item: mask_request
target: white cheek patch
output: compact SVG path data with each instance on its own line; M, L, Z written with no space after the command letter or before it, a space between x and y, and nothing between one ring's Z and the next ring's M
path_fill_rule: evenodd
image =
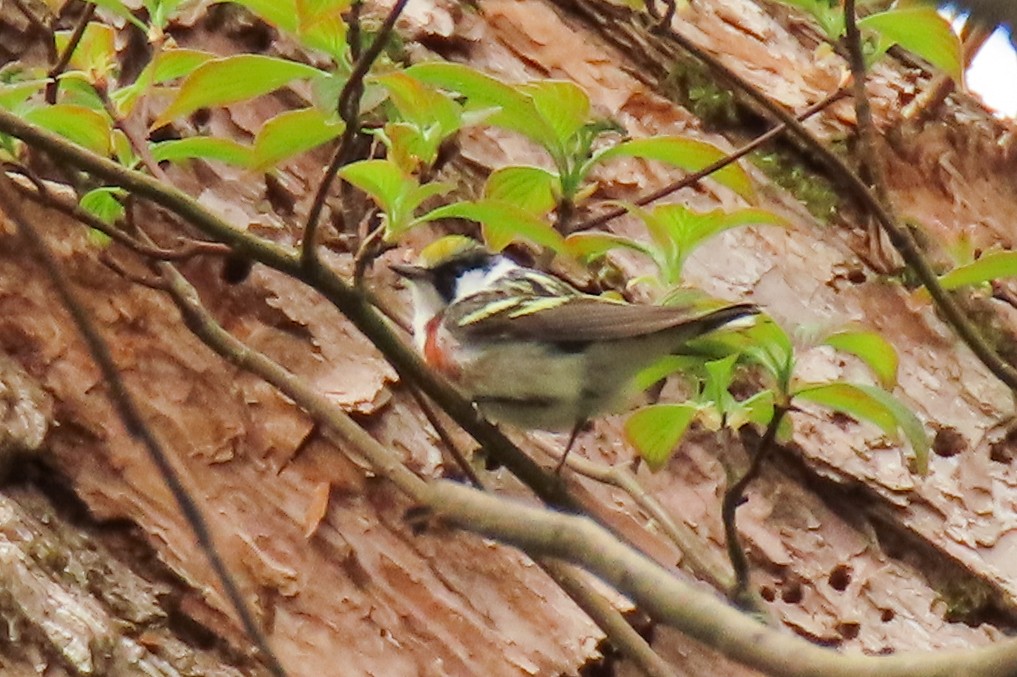
M491 268L485 269L476 269L465 271L458 279L453 300L455 302L479 292L487 290L493 285L512 271L520 267L510 260L505 258L499 258Z

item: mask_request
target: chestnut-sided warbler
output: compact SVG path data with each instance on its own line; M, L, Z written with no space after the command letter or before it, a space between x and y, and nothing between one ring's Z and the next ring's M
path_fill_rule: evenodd
M527 429L572 429L566 456L581 426L592 417L624 407L630 381L638 372L682 348L683 344L732 321L759 312L753 304L735 304L704 312L666 305L638 305L584 293L557 277L516 263L504 256L489 252L472 239L450 235L424 248L417 265L391 264L391 268L410 283L413 292L415 341L427 364L450 379L488 418Z

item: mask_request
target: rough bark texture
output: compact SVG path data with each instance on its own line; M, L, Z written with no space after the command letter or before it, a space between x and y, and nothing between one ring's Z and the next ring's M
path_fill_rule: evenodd
M310 420L269 386L229 366L188 334L168 299L123 280L101 264L82 227L26 204L109 341L120 369L214 527L217 542L290 675L570 675L599 656L600 631L531 561L513 549L447 530L415 534L402 520L408 501L318 434ZM787 326L862 323L883 333L901 352L899 395L940 434L928 478L908 473L898 448L871 428L817 411L794 413L795 437L751 490L738 516L754 569L753 582L776 616L795 632L823 644L873 653L982 645L1012 631L1017 615L1017 481L1006 424L1013 412L1013 399L958 343L925 301L872 271L865 221L846 203L828 225L819 224L793 195L753 168L761 205L785 215L793 226L728 232L697 252L685 269L689 281L722 298L753 300ZM243 655L249 647L162 481L114 415L96 369L45 279L4 220L0 232L0 349L37 381L54 404L44 452L0 494L0 612L8 627L0 658L6 674L260 674ZM467 62L505 79L568 78L586 87L598 110L622 122L633 136L680 132L733 148L748 135L708 133L696 115L670 99L669 77L689 67L688 57L625 10L594 0L483 0L480 14L443 3L413 0L400 24L414 59L441 57ZM217 261L183 266L215 314L234 335L264 351L332 397L425 478L448 471L437 438L389 366L330 305L293 281L259 267L237 287L222 282ZM870 90L884 139L883 156L899 211L918 219L937 252L966 235L982 247L1011 246L1017 217L1012 126L995 120L967 96L954 96L925 123L904 121L899 112L931 76L919 68L896 63L878 67ZM817 37L804 21L745 0L699 0L679 15L675 27L783 105L798 110L835 90L845 66L837 55L817 56ZM267 196L261 177L203 164L172 172L177 184L240 226L292 243L327 155L319 151L287 166L276 179L295 204L291 214ZM718 507L726 476L721 460L744 466L740 448L721 453L705 436L688 442L661 473L639 472L649 492L720 555L724 548ZM681 563L681 555L622 493L568 475L568 481L599 501L601 514L663 564ZM537 150L507 133L478 129L466 133L456 171L472 177L508 162L545 163ZM599 172L601 196L629 199L675 178L661 167L623 160ZM210 25L202 10L174 28L178 41L225 53L241 48L254 32L247 24ZM304 93L287 92L210 117L210 133L243 137ZM662 629L655 643L687 675L744 674L744 670ZM621 441L620 418L607 418L581 439L574 452L603 463L626 463L633 454ZM856 362L817 348L802 358L802 378L870 378ZM842 102L808 126L825 139L843 139L854 131L850 102ZM697 208L740 207L736 195L708 181L676 198ZM370 278L380 296L406 310L407 297L382 264ZM336 240L327 265L349 273L351 258ZM523 493L501 470L488 478L498 492ZM163 235L174 227L152 209L146 222ZM611 229L640 235L637 223L620 219ZM1013 310L987 300L1010 327ZM636 275L638 262L622 257L618 265ZM133 261L114 245L109 255Z

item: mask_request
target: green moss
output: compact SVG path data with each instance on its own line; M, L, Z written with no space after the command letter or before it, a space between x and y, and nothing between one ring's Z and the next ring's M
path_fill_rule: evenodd
M802 202L813 216L825 223L829 223L835 215L841 200L833 185L827 178L806 168L800 160L779 151L757 152L749 156L754 165L763 171L771 181L789 192Z
M991 605L995 593L986 583L973 579L948 579L938 590L940 600L946 605L944 620L951 622L977 623L979 619Z
M671 71L661 83L661 93L684 106L704 123L707 127L718 128L737 126L739 122L738 108L733 92L720 86L716 79L703 63L692 59L676 62Z

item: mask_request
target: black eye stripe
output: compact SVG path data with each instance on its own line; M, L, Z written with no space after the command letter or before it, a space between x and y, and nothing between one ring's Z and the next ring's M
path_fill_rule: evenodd
M438 293L445 302L450 302L454 299L457 282L463 273L473 270L483 270L489 268L493 257L485 252L477 252L466 257L451 260L433 268L431 274L433 284Z

